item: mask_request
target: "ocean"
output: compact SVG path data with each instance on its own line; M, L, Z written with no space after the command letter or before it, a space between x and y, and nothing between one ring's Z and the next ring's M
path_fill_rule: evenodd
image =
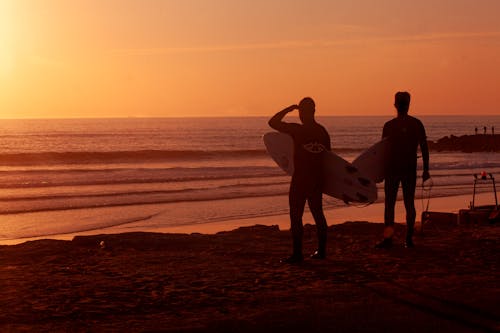
M162 226L191 225L254 217L282 214L288 211L286 196L290 179L274 163L266 153L262 141L262 135L270 130L264 117L240 118L77 119L15 120L0 120L0 240L104 229L120 225L148 226L152 223ZM429 194L433 197L458 195L472 193L473 175L484 170L498 176L500 172L500 153L432 152L430 156L430 170L434 186ZM383 124L392 117L317 117L319 121L330 131L333 151L350 161L380 139ZM500 116L419 116L425 126L429 140L436 140L444 136L473 134L476 127L482 135L484 125L490 134L492 125L500 131ZM325 196L325 209L334 209L345 205L342 201ZM477 188L480 192L491 191L491 185L485 184ZM417 190L417 196L427 196L430 192ZM383 200L382 184L379 184L379 200Z

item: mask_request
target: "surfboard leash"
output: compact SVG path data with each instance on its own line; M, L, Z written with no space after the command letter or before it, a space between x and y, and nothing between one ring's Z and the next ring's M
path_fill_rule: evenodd
M424 182L422 182L421 189L421 199L422 211L424 212L428 212L431 196L431 191L434 184L432 178L430 178ZM426 199L428 203L424 204L424 202ZM424 211L424 207L425 205L425 209Z

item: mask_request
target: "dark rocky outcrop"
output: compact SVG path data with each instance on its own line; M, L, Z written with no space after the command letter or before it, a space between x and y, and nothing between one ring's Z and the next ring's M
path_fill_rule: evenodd
M470 135L456 136L452 135L441 138L436 141L428 141L429 149L435 151L460 151L469 153L472 152L500 152L500 135Z

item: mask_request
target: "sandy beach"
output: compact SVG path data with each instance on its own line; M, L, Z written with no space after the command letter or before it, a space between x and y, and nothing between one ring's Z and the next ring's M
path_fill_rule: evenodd
M405 249L402 244L405 227L398 223L396 230L396 245L391 250L376 250L373 246L382 233L383 225L379 219L337 224L329 227L328 259L324 260L307 260L298 266L279 263L290 252L290 236L285 215L268 218L271 225L254 225L216 233L164 233L142 232L77 236L70 240L36 240L8 246L0 246L0 309L0 331L5 332L30 331L44 332L91 331L142 332L146 331L187 332L494 332L500 331L499 272L500 229L494 224L454 226L431 224L415 237L415 249ZM304 251L313 253L316 243L314 226L306 225ZM458 203L456 199L441 200L446 204ZM348 221L337 209L328 213L335 213ZM257 221L238 221L243 225Z

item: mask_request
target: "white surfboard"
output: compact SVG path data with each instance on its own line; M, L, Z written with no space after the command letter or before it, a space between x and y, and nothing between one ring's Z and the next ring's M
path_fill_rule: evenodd
M324 167L324 184L323 193L342 200L345 202L352 202L369 203L374 202L377 198L377 191L376 184L367 177L360 173L357 168L333 152L329 152L325 154ZM288 175L293 175L293 139L287 134L276 132L270 132L265 134L263 138L267 151L280 168L284 170Z
M294 168L293 163L293 155L294 149L293 140L291 136L278 132L269 132L264 135L263 138L266 148L273 160L277 163L279 167L283 170L289 175L293 175Z
M376 183L382 182L385 177L386 157L389 145L389 141L387 139L383 139L372 146L366 150L351 163L363 174Z

